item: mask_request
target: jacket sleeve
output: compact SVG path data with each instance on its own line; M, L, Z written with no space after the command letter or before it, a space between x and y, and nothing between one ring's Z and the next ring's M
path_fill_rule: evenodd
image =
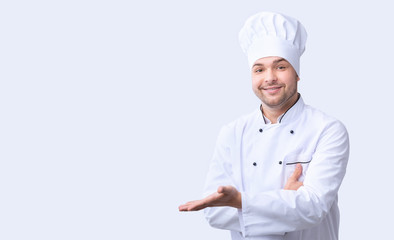
M337 194L345 173L349 155L349 145L348 134L343 124L337 121L328 125L322 132L303 184L305 184L296 191L286 190L275 190L266 192L262 192L253 196L249 196L248 193L242 192L242 210L239 210L239 214L241 229L243 236L248 237L258 236L272 234L276 234L280 235L289 232L296 231L312 227L320 223L325 217L330 210L332 205L337 198Z
M218 137L206 180L204 191L204 197L216 192L218 187L221 186L231 185L239 189L235 183L236 183L233 177L231 158L231 151L228 142L229 129L225 125L221 130ZM204 210L204 214L208 222L212 227L240 232L241 232L241 227L240 227L238 211L236 208L228 207L211 207Z

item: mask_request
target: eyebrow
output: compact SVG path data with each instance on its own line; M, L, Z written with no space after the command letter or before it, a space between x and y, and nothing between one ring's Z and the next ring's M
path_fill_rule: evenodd
M286 61L287 63L287 60L283 58L279 58L281 59L274 60L273 63L278 63L282 61Z
M279 58L281 59L277 59L272 62L274 64L276 64L282 61L286 61L287 63L287 60L283 58ZM264 64L258 63L257 63L253 65L252 68L256 66L264 66Z

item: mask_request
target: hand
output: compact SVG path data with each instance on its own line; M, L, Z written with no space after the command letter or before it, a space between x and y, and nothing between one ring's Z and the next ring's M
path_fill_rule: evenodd
M207 207L213 207L226 206L238 208L242 208L242 202L241 193L237 191L236 187L230 186L220 186L216 192L202 199L188 202L185 204L179 206L179 211L196 211L201 210Z
M303 182L298 181L298 180L302 173L302 166L299 162L296 166L295 170L291 176L288 179L285 185L284 189L287 190L298 190L299 187L303 186Z

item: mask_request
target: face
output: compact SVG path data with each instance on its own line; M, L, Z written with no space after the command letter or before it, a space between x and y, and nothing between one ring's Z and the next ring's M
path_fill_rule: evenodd
M262 102L263 108L269 108L278 110L285 109L285 111L294 104L298 97L297 90L297 83L299 79L292 65L286 60L280 57L265 57L257 60L252 67L252 87L255 94Z

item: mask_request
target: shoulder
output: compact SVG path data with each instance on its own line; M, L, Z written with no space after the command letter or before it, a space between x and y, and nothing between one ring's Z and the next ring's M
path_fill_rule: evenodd
M344 126L344 125L341 121L334 117L314 107L309 105L305 105L304 108L304 115L310 119L311 120L316 122L320 122L324 124L336 124Z
M222 128L228 131L233 131L238 129L242 129L255 123L258 117L259 112L257 110L254 111L248 114L243 115L232 121L224 125Z
M347 131L346 127L341 121L334 117L316 108L309 105L305 105L304 110L303 119L309 127L315 126L324 132L335 132L345 134L347 135Z
M252 126L256 124L256 121L258 121L259 112L260 111L256 110L248 114L243 115L232 121L224 125L221 129L219 134L219 138L226 139L234 139L242 135L245 130L252 127Z

